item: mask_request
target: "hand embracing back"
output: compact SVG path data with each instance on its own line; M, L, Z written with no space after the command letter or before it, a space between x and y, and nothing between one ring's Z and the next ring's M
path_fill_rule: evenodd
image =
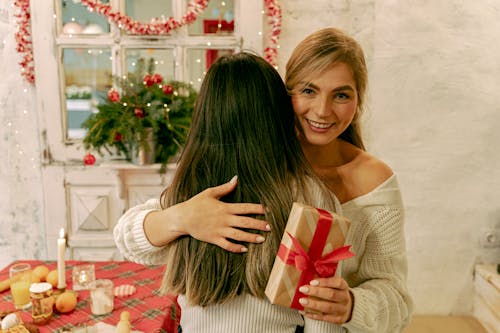
M154 215L155 222L146 222L146 224L163 224L160 231L146 234L151 243L157 246L162 246L183 235L189 235L199 240L216 245L228 251L238 253L246 252L247 248L243 245L232 242L261 243L265 240L263 236L243 230L248 229L266 231L270 230L269 224L265 221L246 216L250 214L266 214L263 205L250 203L227 203L219 200L237 187L237 177L235 176L228 182L219 186L206 189L188 200L160 211L149 214Z

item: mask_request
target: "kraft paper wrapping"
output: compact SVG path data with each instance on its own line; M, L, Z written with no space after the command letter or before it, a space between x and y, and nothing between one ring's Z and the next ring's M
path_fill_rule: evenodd
M266 295L271 303L288 307L296 308L302 310L302 306L296 302L298 297L304 297L306 296L298 292L298 285L302 272L294 264L286 264L281 258L277 256L274 263L265 292ZM317 208L298 203L293 203L281 244L290 249L294 248L293 242L288 233L294 237L300 244L305 251L308 252L320 218L320 213ZM343 217L334 213L322 210L331 216L331 226L326 238L326 242L321 253L322 257L336 249L343 247L348 230L350 226L350 221ZM334 274L340 274L339 268ZM348 258L354 254L349 252ZM314 277L318 277L315 273Z

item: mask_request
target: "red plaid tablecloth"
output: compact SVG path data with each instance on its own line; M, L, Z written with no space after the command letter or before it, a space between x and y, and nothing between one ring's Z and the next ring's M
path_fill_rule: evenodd
M72 268L76 265L91 263L95 265L96 279L111 279L115 286L130 284L136 286L136 291L133 295L126 297L114 297L114 311L107 315L99 316L91 315L89 290L78 290L78 302L75 310L66 314L60 314L54 311L54 316L48 324L38 326L41 333L70 331L74 327L91 326L101 321L111 325L117 325L121 312L125 310L129 312L132 329L142 331L146 333L157 332L177 333L180 310L176 302L176 297L171 295L161 296L158 291L163 276L164 266L147 266L125 261L108 261L102 262L66 261L66 273L67 289L72 290ZM0 311L14 310L10 290L0 293ZM53 261L44 261L26 260L14 262L26 262L31 264L32 268L42 264L46 266L51 270L56 269L57 263ZM7 279L9 275L9 268L13 263L0 271L0 281ZM31 322L31 308L20 313L25 322Z

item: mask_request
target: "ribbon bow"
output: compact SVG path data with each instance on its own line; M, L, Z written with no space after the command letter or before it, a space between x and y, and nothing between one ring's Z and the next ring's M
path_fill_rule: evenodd
M300 244L297 239L287 232L288 235L292 241L293 245L292 249L289 249L281 243L278 255L287 265L294 265L299 271L312 271L320 277L329 277L335 274L339 261L350 258L355 255L349 251L351 245L347 245L336 249L316 259L310 257Z

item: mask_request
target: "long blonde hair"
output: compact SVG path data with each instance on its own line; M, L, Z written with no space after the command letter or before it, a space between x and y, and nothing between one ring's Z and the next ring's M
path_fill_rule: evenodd
M294 94L301 81L307 81L314 77L318 77L333 64L341 62L347 64L350 68L355 81L358 94L358 108L351 123L348 127L339 137L353 144L361 149L365 150L365 148L361 134L360 119L364 106L367 83L367 69L364 54L360 45L352 38L340 30L335 28L326 28L315 32L308 36L296 46L286 66L286 73L285 80L287 89L290 94Z
M302 196L307 203L311 197L310 188L324 188L307 163L295 133L295 120L291 102L284 85L277 71L261 57L246 53L222 57L211 66L204 79L196 103L189 135L174 178L170 187L162 194L161 201L164 208L187 200L207 188L226 182L235 174L239 177L237 188L229 195L220 199L226 202L243 202L262 203L267 209L264 219L270 224L271 232L260 232L266 239L263 244L245 244L249 252L241 254L229 252L213 244L206 243L189 236L180 237L168 245L166 269L162 285L162 292L185 295L189 304L204 306L226 302L243 293L247 293L264 299L264 291L293 201ZM199 227L204 228L204 220L199 220Z

